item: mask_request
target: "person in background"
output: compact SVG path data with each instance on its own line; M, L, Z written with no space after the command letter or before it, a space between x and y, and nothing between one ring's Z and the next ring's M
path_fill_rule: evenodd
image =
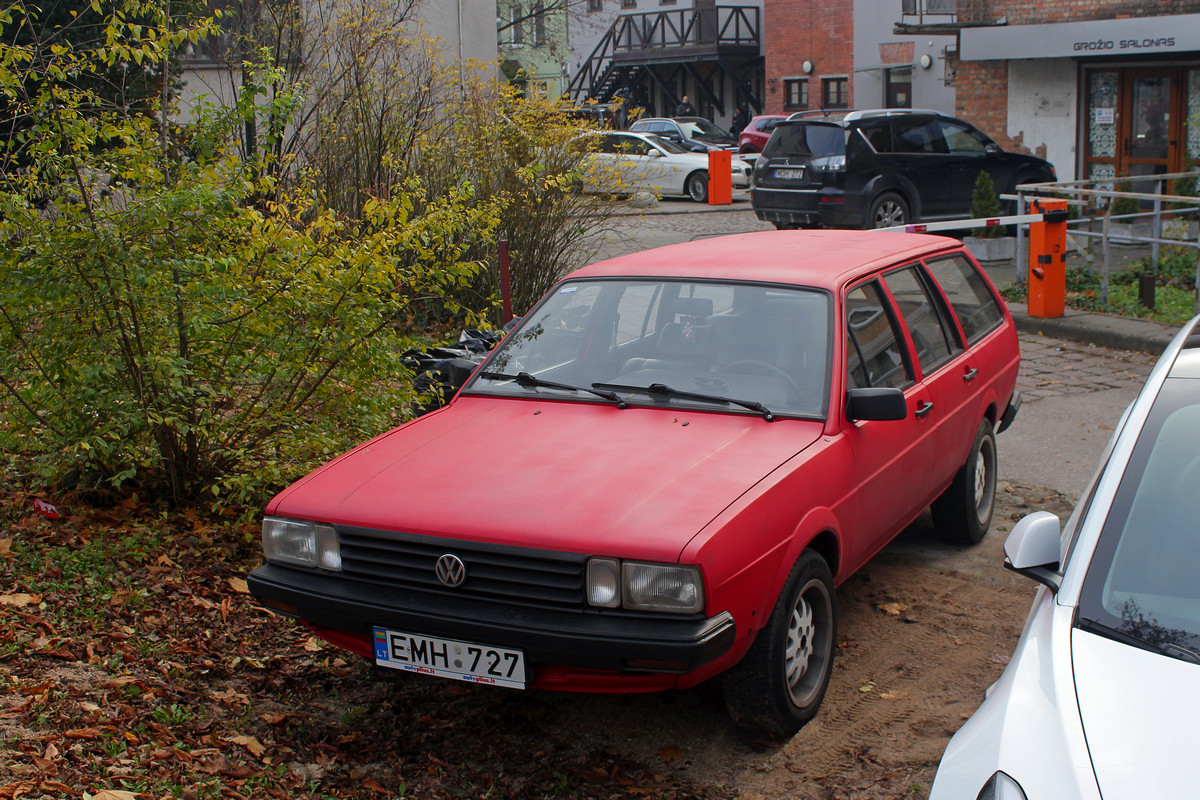
M696 112L695 107L691 104L687 95L684 95L676 110L676 116L695 116Z
M736 138L749 122L749 115L746 104L742 104L736 108L731 121L730 130L731 134Z

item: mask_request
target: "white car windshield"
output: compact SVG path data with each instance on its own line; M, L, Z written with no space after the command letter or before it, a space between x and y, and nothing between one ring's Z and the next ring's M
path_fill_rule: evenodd
M757 414L769 419L784 416L822 417L827 413L830 352L830 296L823 291L744 283L619 279L593 279L563 282L511 332L463 391L467 393L618 403L623 407L667 405L730 413Z
M1200 662L1200 533L1200 450L1197 445L1200 428L1200 399L1193 380L1168 379L1139 438L1113 502L1083 588L1080 613L1084 626L1102 625L1165 654Z

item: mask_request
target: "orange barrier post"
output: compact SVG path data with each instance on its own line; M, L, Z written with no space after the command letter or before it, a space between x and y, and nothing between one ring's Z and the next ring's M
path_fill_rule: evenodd
M708 205L732 204L732 193L731 150L710 150L708 154L709 168L708 197Z
M1030 317L1043 318L1063 317L1065 308L1065 265L1067 249L1067 200L1039 199L1033 201L1031 211L1045 215L1043 221L1030 223L1028 299L1028 312Z

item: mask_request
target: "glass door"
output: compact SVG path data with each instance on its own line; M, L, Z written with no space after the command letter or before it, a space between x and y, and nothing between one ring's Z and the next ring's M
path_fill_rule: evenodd
M1182 131L1176 107L1178 103L1178 70L1126 70L1123 105L1128 110L1124 116L1128 124L1122 132L1125 168L1118 174L1135 176L1161 174L1175 171L1180 161L1178 151ZM1144 187L1136 187L1143 192L1148 190Z

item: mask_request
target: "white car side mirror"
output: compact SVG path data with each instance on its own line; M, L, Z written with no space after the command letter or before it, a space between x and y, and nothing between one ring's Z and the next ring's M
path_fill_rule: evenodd
M1061 578L1057 571L1061 556L1061 526L1057 516L1050 512L1038 511L1023 517L1015 526L1005 542L1006 566L1030 577L1054 589L1058 588Z

